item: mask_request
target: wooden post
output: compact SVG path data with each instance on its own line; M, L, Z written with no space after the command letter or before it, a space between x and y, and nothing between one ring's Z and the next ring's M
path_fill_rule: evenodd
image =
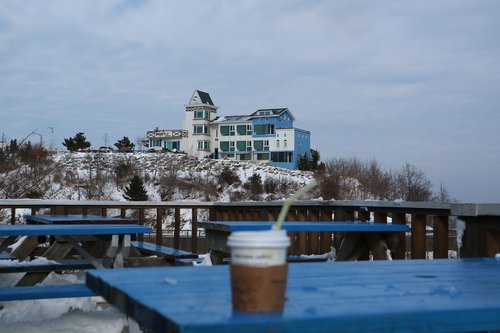
M346 233L343 232L338 232L334 233L334 246L337 252L337 254L340 248L341 242ZM343 209L337 208L334 211L334 221L344 221L346 218L346 213Z
M323 254L320 250L320 233L318 232L311 232L309 236L309 239L308 254ZM318 222L320 218L320 211L318 210L310 210L309 212L310 218L309 216L309 221L314 222Z
M374 215L374 222L383 223L387 223L387 213L383 212L375 212Z
M296 255L300 254L299 250L299 246L298 233L296 232L288 232L288 236L290 237L291 244L289 250L289 254L292 255ZM295 210L291 208L288 213L286 219L285 217L285 221L289 221L291 222L296 221L296 212Z
M321 232L320 235L321 238L320 243L320 253L326 253L331 251L332 241L332 237L333 233L331 232ZM321 213L321 221L331 222L332 218L332 211L330 210L322 210Z
M308 251L309 248L310 234L309 232L300 232L302 233L298 233L298 254L301 255L306 254L310 254ZM307 219L307 211L305 210L297 210L297 221L306 221Z
M144 208L140 208L139 211L139 223L140 225L144 225L145 221L145 210ZM140 241L144 241L144 237L143 234L139 234L138 236L138 240Z
M175 249L179 249L180 247L180 226L181 222L180 209L179 207L176 207L174 213L174 219L175 217L174 224L174 247Z
M449 246L448 241L449 234L448 217L447 215L439 215L433 217L433 254L434 258L448 258L448 250Z
M16 210L15 208L11 208L11 224L14 225L16 221L16 216L15 214Z
M156 227L156 244L161 245L162 245L163 236L162 231L163 230L162 225L165 209L161 208L157 208Z
M426 215L420 214L413 214L411 224L411 259L426 259Z
M198 253L198 224L197 226L198 220L198 215L197 217L198 212L197 208L192 208L192 221L191 240L191 252L196 253Z
M400 232L399 235L399 243L398 248L394 255L394 259L406 259L406 232ZM399 214L394 213L392 216L392 222L393 224L406 225L406 214L397 213Z

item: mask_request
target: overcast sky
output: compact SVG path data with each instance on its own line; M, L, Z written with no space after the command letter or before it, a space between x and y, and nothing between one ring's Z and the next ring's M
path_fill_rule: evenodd
M406 161L424 171L436 187L443 183L453 197L463 202L500 202L500 0L336 1L253 0L249 1L201 1L1 0L0 6L0 131L6 139L22 138L36 129L38 134L29 139L60 147L63 140L82 130L95 147L113 144L124 136L136 140L155 127L166 129L182 128L185 107L195 89L209 92L221 115L249 114L260 108L288 107L296 119L296 127L311 130L312 148L318 149L324 161L338 157L357 157L362 160L377 159L385 170L400 169Z

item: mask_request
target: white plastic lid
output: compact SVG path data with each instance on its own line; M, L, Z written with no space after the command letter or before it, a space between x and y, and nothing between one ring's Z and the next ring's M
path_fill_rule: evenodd
M266 230L264 231L242 231L234 232L229 235L227 245L231 248L286 248L290 246L290 240L286 233L286 230Z

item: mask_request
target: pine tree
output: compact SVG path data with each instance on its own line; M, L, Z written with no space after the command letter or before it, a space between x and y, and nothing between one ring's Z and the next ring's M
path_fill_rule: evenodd
M135 144L131 143L129 138L125 136L124 136L122 140L119 140L114 144L120 152L130 152L134 150Z
M126 200L131 201L146 201L148 200L148 196L142 180L138 175L135 175L130 181L129 185L125 188L125 193L123 196Z
M298 169L302 171L307 171L310 169L309 166L309 160L307 154L300 154L298 158Z
M243 188L245 188L248 192L251 200L255 200L256 201L260 200L260 196L263 192L263 185L262 180L260 175L256 173L255 173L243 184Z
M63 146L65 146L69 151L73 152L90 148L91 147L91 143L87 140L83 132L79 132L72 138L64 139Z
M320 154L318 150L311 149L311 156L310 169L314 171L318 169L318 163L320 159Z

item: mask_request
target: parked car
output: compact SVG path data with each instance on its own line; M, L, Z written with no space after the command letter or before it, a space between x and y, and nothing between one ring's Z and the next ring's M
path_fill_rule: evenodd
M113 152L113 149L111 147L101 146L100 148L99 146L98 152L109 153Z

